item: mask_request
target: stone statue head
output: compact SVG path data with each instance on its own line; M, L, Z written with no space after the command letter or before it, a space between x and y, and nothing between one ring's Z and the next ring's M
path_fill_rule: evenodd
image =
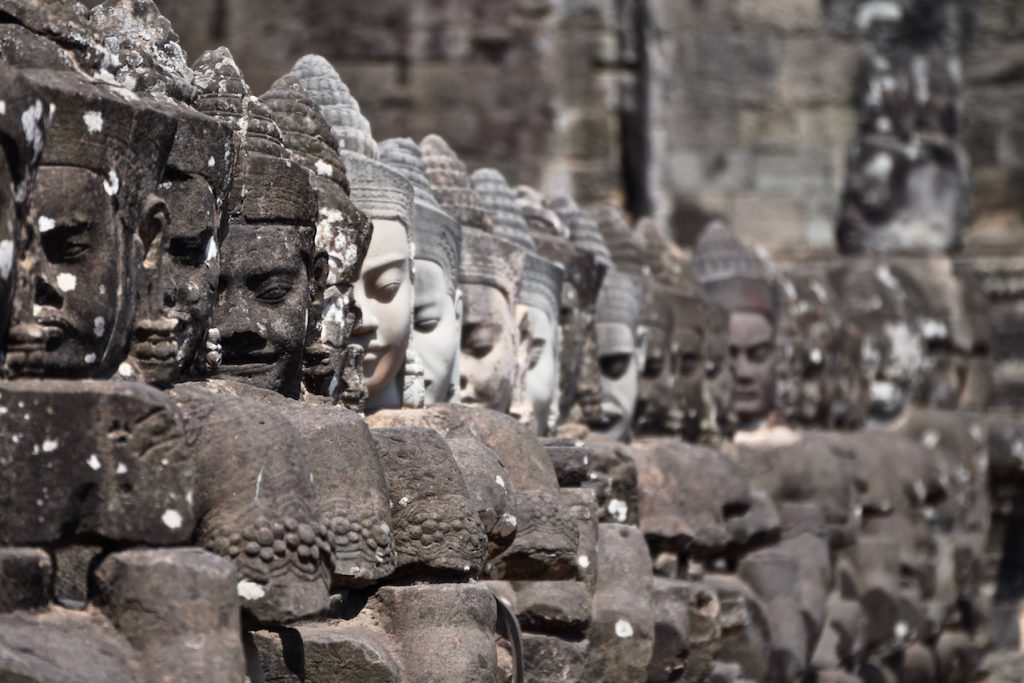
M519 188L518 200L540 255L561 265L564 269L559 318L559 336L561 348L559 363L559 420L568 420L581 390L585 397L589 392L595 400L587 401L597 406L597 386L594 328L594 319L598 294L610 263L607 248L603 248L603 256L599 257L571 240L570 223L577 225L579 234L585 232L581 227L585 222L594 236L594 244L604 247L593 220L587 217L568 197L547 201L530 188ZM563 213L555 210L556 205Z
M414 192L412 234L416 278L410 347L424 371L425 402L429 404L459 402L459 354L464 302L458 281L462 246L462 228L437 202L424 171L424 158L418 145L410 138L395 138L380 143L381 160L400 173L412 184Z
M181 377L214 374L219 363L219 332L213 327L212 320L220 272L220 247L226 231L228 196L235 162L231 130L222 122L183 105L163 104L161 108L177 119L178 128L159 190L168 207L168 220L165 228L163 262L161 270L163 317L177 322L173 332L178 354L165 379L168 384L176 383Z
M140 292L139 280L154 281L139 274L159 269L161 232L166 222L166 205L155 194L175 132L174 119L121 92L91 83L71 72L33 71L29 79L40 95L37 110L26 111L33 142L43 131L38 125L44 100L51 104L52 119L37 178L37 184L29 199L29 215L19 247L19 284L14 298L6 364L12 374L63 377L108 377L119 369L132 343L148 343L148 339L133 339L132 327L137 310L149 313L155 305L152 291ZM174 344L151 346L153 355L175 356Z
M499 412L508 412L512 404L518 363L516 354L519 335L515 314L516 286L521 282L526 252L514 245L476 229L464 229L460 278L465 297L465 308L461 340L460 385L463 403L480 405Z
M306 344L303 380L305 391L319 395L327 395L357 407L363 392L362 382L347 386L347 366L355 363L351 347L351 334L361 314L356 305L353 291L370 238L371 226L368 218L351 202L349 180L345 166L337 150L337 141L329 124L303 82L322 83L317 77L323 74L322 63L315 59L303 58L293 68L292 72L278 80L261 99L270 109L281 131L285 147L308 172L317 197L316 248L316 275L321 281L322 298L318 297L310 305L311 334Z
M281 134L268 107L252 94L227 49L219 48L202 55L194 66L201 89L195 107L234 127L235 179L227 204L229 218L227 232L221 248L221 269L214 317L221 334L223 354L220 374L295 398L300 392L304 350L311 328L320 321L310 320L309 307L318 298L322 280L318 280L314 245L317 202L308 171L298 163L293 163L283 144Z
M466 166L443 138L434 133L423 138L420 143L424 164L425 172L436 199L442 208L464 228L471 228L488 232L492 230L491 216L483 206L481 198L475 189L468 173Z
M965 290L966 283L951 259L938 255L927 258L908 259L900 264L914 279L909 288L912 296L920 294L919 304L922 308L922 329L925 337L926 353L921 382L915 393L914 400L918 405L945 410L953 410L959 405L967 384L977 327L976 321L968 311L968 297ZM986 308L983 302L978 302L982 317Z
M545 206L555 212L568 232L574 246L589 256L595 265L594 276L600 285L612 264L611 255L595 219L583 211L571 196L561 195L546 200ZM584 316L581 323L583 337L580 343L582 347L578 363L578 380L574 389L576 395L571 418L588 422L601 420L601 391L599 377L596 332L593 321ZM600 286L593 291L596 314L596 297L599 293Z
M0 79L3 83L5 107L0 117L0 154L4 158L0 164L0 369L3 365L12 302L18 275L15 269L18 259L28 206L26 201L34 190L35 175L44 144L46 127L49 121L49 107L40 99L31 85L12 68L0 68Z
M413 213L413 187L402 175L380 162L358 154L345 152L343 157L349 170L353 201L373 222L373 232L355 291L356 302L362 312L361 321L353 331L353 340L365 349L363 369L368 395L368 410L402 406L404 369L411 335L414 299L412 250L410 236Z
M849 150L847 176L837 229L840 250L846 253L948 252L958 247L968 218L968 162L960 137L962 102L962 68L957 58L909 52L872 58L861 99L859 136Z
M636 414L637 431L643 433L671 431L668 424L673 405L673 388L675 377L673 362L676 346L674 328L673 294L671 289L659 283L645 288L645 299L639 326L648 341L643 367L641 366Z
M163 258L157 273L147 273L159 280L139 284L153 293L150 310L140 309L136 316L136 337L142 337L140 327L147 326L149 338L133 345L130 361L150 383L171 385L183 375L214 374L219 360L218 330L210 328L219 269L219 248L226 224L226 208L235 159L231 143L232 131L224 124L189 107L197 94L194 77L176 33L152 1L107 0L91 10L90 23L114 58L109 68L118 82L130 91L158 96L148 103L176 120L178 127L159 191L168 208L163 241ZM168 347L177 344L176 358L152 353L157 348Z
M840 333L841 322L834 309L834 298L825 279L809 273L788 273L780 277L780 288L784 304L783 369L780 373L778 397L780 409L790 423L826 427L830 418L831 405L836 395L837 359L835 336Z
M593 212L594 217L611 255L617 275L609 275L602 287L598 302L596 331L600 376L602 391L602 430L618 438L628 438L632 431L639 391L639 373L645 363L649 329L641 324L651 270L647 262L646 245L619 209L609 204L597 205ZM624 419L628 424L619 423Z
M991 349L993 332L990 305L976 268L968 262L957 262L956 273L959 280L963 305L968 316L970 349L968 355L968 367L960 402L960 407L968 410L982 410L988 406L992 382L992 372Z
M737 421L733 404L734 377L729 355L729 314L726 309L708 300L707 305L707 324L705 374L709 404L706 408L714 410L715 422L712 428L716 428L722 436L729 436L734 433Z
M754 424L771 414L775 407L776 356L776 299L774 289L758 257L747 247L722 223L716 222L709 226L698 241L695 252L697 275L709 299L729 310L729 347L734 378L733 398L735 411L741 423Z
M559 360L559 313L561 306L561 290L564 272L560 265L539 255L527 222L515 194L501 173L493 169L479 169L471 175L473 185L490 216L494 235L523 249L525 255L521 281L517 289L516 310L519 331L517 397L523 404L522 412L531 423L536 433L545 434L553 429L558 416L557 399Z
M830 273L830 278L839 297L843 316L857 325L861 332L861 370L868 379L868 394L869 416L876 420L887 421L900 416L919 385L925 360L926 342L921 319L920 299L908 287L912 279L903 268L891 263L864 260L850 262Z
M613 269L606 277L598 298L595 325L600 386L602 399L600 418L590 423L593 430L613 438L626 440L631 435L639 390L639 370L643 360L643 346L638 336L639 315L643 301L643 288L636 278Z

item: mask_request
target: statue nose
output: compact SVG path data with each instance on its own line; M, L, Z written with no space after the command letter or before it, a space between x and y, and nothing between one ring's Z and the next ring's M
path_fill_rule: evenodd
M64 297L49 281L45 276L40 275L36 281L34 303L41 306L47 306L55 308L63 308Z

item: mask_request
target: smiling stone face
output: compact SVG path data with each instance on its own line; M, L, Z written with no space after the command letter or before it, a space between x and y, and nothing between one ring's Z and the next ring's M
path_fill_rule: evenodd
M223 355L221 374L290 396L298 391L310 293L308 269L312 250L313 228L282 225L233 225L229 227L222 249L218 301L214 315L222 335Z
M29 212L20 244L18 290L13 300L7 364L13 374L59 377L96 377L112 375L127 355L132 317L136 307L143 253L159 237L144 218L150 203L159 203L152 195L165 164L174 132L174 121L162 113L118 98L66 73L42 71L32 73L32 83L55 107L35 187L28 198Z
M371 406L379 402L388 388L393 386L403 365L412 327L411 313L413 301L413 288L410 267L410 252L405 227L397 221L376 219L369 247L355 291L356 304L362 311L361 323L353 330L353 340L365 349L363 369Z

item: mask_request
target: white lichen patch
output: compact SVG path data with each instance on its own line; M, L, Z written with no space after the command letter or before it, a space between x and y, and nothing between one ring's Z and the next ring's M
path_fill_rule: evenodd
M96 337L102 337L105 332L105 320L102 316L98 316L94 318L93 332Z
M630 638L635 634L632 625L627 620L621 619L616 622L614 628L616 636L620 638Z
M623 523L626 521L628 514L628 506L626 502L619 499L612 499L608 504L607 508L609 513L616 522Z
M70 292L75 290L77 283L77 278L73 274L64 272L66 273L59 273L57 277L57 284L59 289L64 292Z
M7 280L10 276L13 267L14 255L14 249L13 240L8 239L0 240L0 279Z
M43 452L47 452L47 453L55 451L58 447L60 443L56 440L50 439L45 439L43 442L41 447Z
M583 569L587 569L590 565L590 558L586 555L580 555L577 559L577 564L579 568Z
M86 364L90 365L96 362L97 358L96 354L91 352L84 355L83 359Z
M96 454L92 454L87 460L86 463L89 467L95 471L98 471L101 467L101 463Z
M408 497L404 496L399 500L399 504L402 508L403 507L407 506L410 502Z
M170 529L175 530L181 528L183 521L182 515L177 511L173 509L167 509L161 516L161 520L165 526L166 526Z
M38 228L40 233L45 233L55 229L56 225L55 220L49 217L45 216L40 216L38 220Z
M83 114L83 121L89 134L97 134L102 132L104 123L102 113L98 111L88 111Z
M128 468L123 462L119 462L116 467L115 471L117 475L122 475L128 472Z
M315 169L318 175L323 177L330 178L333 176L333 167L328 164L322 160L317 160L315 164Z
M118 374L126 378L130 378L134 375L131 365L127 362L122 362L118 368Z
M43 144L43 139L42 120L44 107L42 101L38 100L23 112L22 111L21 120L22 126L25 133L26 140L30 148L36 151L41 151ZM51 105L51 115L55 108Z
M214 168L216 164L214 156L210 156L207 162L207 166L210 168Z
M105 192L110 196L115 196L118 192L120 188L120 180L118 175L114 169L110 169L105 180L104 180L103 185Z
M218 258L218 247L215 238L211 236L208 241L205 254L205 264L211 264Z
M505 482L501 476L496 474L495 481L496 484L504 489L506 486Z
M265 591L262 585L247 579L243 579L238 582L236 587L237 593L242 599L252 601L262 599L265 595Z

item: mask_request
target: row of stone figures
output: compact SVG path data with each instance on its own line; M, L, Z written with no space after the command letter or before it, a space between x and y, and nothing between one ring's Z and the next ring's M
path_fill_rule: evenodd
M547 197L486 168L472 173L437 135L378 142L338 72L322 57L305 56L262 96L253 95L227 49L210 50L189 66L169 24L149 0L106 0L90 12L72 1L0 0L0 152L0 359L0 681L969 681L984 651L990 533L985 385L988 340L983 301L970 270L946 257L852 260L777 268L714 223L690 255L668 243L647 220L634 227L611 205L581 208L569 197Z

